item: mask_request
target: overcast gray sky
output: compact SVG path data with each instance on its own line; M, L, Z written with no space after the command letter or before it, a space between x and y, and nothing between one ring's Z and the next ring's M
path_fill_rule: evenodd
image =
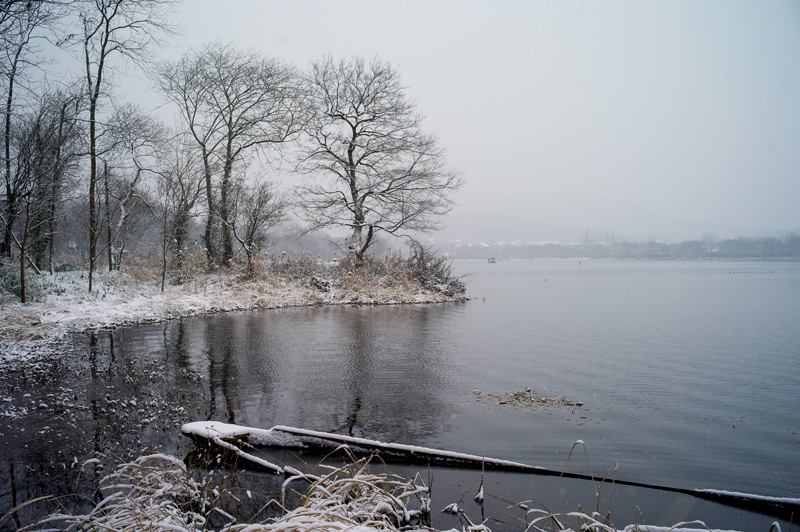
M646 216L632 207L697 223L697 231L710 230L712 222L734 225L748 232L800 229L800 1L711 0L625 1L389 1L185 0L180 16L184 33L170 54L173 58L189 47L216 40L258 50L304 67L321 55L381 57L397 63L408 91L426 117L424 124L448 149L449 163L460 169L468 184L459 194L457 212L490 211L551 223L633 234Z

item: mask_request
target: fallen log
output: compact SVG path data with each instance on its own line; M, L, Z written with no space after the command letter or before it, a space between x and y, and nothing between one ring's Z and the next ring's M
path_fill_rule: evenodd
M385 461L395 461L409 464L432 465L468 469L483 468L487 470L515 472L536 472L540 474L548 474L547 470L521 463L404 444L386 443L372 440L278 425L268 429L253 428L217 422L195 422L186 424L182 428L182 432L198 443L211 443L234 454L237 459L243 459L259 469L271 470L279 474L285 473L281 467L266 461L242 450L241 444L257 447L292 449L330 453L339 450L345 450L355 455L373 455Z
M595 481L600 479L588 475L558 471L516 462L431 448L395 443L389 443L362 438L285 426L277 425L269 429L262 429L211 421L189 423L182 426L181 432L201 444L210 443L235 454L236 458L245 460L254 467L273 471L278 474L295 475L301 474L294 468L284 468L252 455L241 448L243 444L260 447L330 452L342 449L356 455L363 454L374 455L387 462L394 461L402 463L522 473ZM614 479L609 483L684 494L739 508L787 519L800 514L800 498L773 497L709 489L693 489L669 487L639 482Z

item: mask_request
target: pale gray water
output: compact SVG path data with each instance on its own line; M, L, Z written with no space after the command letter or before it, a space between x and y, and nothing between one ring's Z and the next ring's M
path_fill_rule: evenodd
M208 417L264 427L280 423L489 455L560 469L574 440L585 441L594 469L605 470L617 459L621 464L620 477L662 484L800 497L800 263L523 261L494 263L458 262L457 270L470 273L469 293L478 299L459 305L296 309L237 314L167 324L167 357L210 378ZM552 407L539 412L478 400L473 391L501 393L527 387L547 396L565 396L584 403L584 408ZM135 331L161 345L143 344L153 354L163 349L162 326ZM585 465L585 458L574 462L577 470Z
M324 307L234 313L127 328L85 339L62 364L9 385L16 404L27 407L27 415L0 429L5 440L0 476L0 514L20 501L74 484L73 457L86 458L93 452L140 452L144 447L182 454L191 446L178 432L180 421L213 419L260 427L284 424L509 459L560 470L574 441L585 441L594 475L602 475L616 461L620 462L617 478L684 488L711 488L784 497L800 496L800 263L553 261L498 262L460 262L455 269L470 276L469 294L477 299L463 304L371 307ZM583 407L520 408L499 402L504 393L528 387L540 395L565 397L584 403ZM506 497L553 495L572 511L579 502L533 478L498 483ZM658 507L661 495L630 494L631 508L651 503L650 514L678 520L689 514ZM570 460L569 471L589 473L582 447ZM737 517L719 526L749 528Z

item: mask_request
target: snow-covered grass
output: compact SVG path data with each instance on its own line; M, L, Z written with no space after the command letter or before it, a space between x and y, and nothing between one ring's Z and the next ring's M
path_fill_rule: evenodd
M98 489L103 498L86 514L70 513L64 505L42 519L18 530L90 530L110 532L137 530L183 532L208 530L262 532L317 530L322 531L395 531L404 529L429 513L429 489L418 479L409 479L390 474L375 474L370 471L368 460L354 460L344 467L327 468L328 473L319 477L298 472L287 478L283 484L284 493L293 484L301 482L304 487L309 485L296 509L285 508L283 501L264 501L265 505L273 505L281 509L280 516L249 523L240 523L223 508L223 501L236 497L222 485L213 481L220 476L211 475L198 481L181 460L165 454L152 454L119 466L100 480ZM42 503L41 498L25 504Z
M116 532L139 530L158 532L194 532L215 530L222 532L390 532L431 531L430 515L433 510L430 488L417 476L412 479L388 473L371 472L369 459L355 460L342 467L322 467L326 474L312 475L296 471L282 482L282 499L258 501L261 511L247 522L240 522L225 509L226 503L237 498L224 484L226 477L212 472L199 479L182 461L170 455L151 454L120 465L100 480L98 501L85 513L73 513L60 501L45 497L24 503L0 520L13 519L12 512L29 504L56 503L57 509L34 523L19 527L19 531L70 530ZM579 510L557 514L520 504L511 504L525 513L518 529L528 532L618 532L607 515ZM628 532L660 531L685 532L713 531L699 520L664 527L632 523L621 530ZM478 523L470 519L458 502L441 505L440 512L459 515L463 532L491 532L487 518ZM286 508L286 492L306 487L294 508ZM254 520L267 507L274 507L273 517ZM258 499L259 494L247 491L245 497ZM776 522L770 532L781 529Z
M398 274L397 266L380 260L367 267L355 268L344 265L325 265L307 257L302 260L279 259L257 279L247 280L234 273L199 274L182 284L168 284L162 292L157 275L151 275L149 280L138 271L136 278L124 272L97 272L94 277L92 293L88 293L88 277L85 271L59 273L44 277L45 300L23 305L6 299L0 303L0 342L37 341L61 336L66 333L96 328L109 328L127 324L142 323L228 311L322 305L361 304L365 305L388 304L433 303L462 300L462 294L448 295L434 289L426 289L410 272Z

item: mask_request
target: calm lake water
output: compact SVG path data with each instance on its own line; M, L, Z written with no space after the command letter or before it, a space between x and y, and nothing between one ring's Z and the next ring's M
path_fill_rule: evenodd
M25 417L27 433L7 429L17 451L7 450L6 478L13 472L16 486L36 483L38 476L18 465L38 460L53 467L89 450L155 448L181 454L190 446L167 421L212 419L259 427L284 424L514 460L561 471L574 441L584 441L594 475L601 475L618 460L617 478L666 486L713 489L800 498L800 264L752 262L638 262L564 261L458 262L456 272L468 275L470 302L463 304L373 307L326 307L236 313L130 328L79 340L75 356L56 371L58 383L17 387L17 398L28 392L33 402L48 397L60 406ZM500 477L496 493L519 500L567 493L567 487ZM659 510L660 495L629 493L632 501L665 518L683 519L688 512ZM582 446L571 457L567 471L590 473ZM762 521L725 520L719 525L705 515L708 526L760 525ZM537 402L515 401L510 394L528 389ZM49 438L51 451L32 450L42 438ZM579 502L574 495L561 510L574 510ZM47 489L38 485L24 493L29 497ZM633 519L633 512L620 515L625 523ZM2 506L12 507L7 495Z

